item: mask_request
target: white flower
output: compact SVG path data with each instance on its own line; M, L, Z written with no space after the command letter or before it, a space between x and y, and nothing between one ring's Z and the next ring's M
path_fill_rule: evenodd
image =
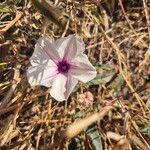
M73 90L78 81L79 80L85 83L93 79L96 75L96 70L89 61L87 56L83 53L85 50L85 46L83 41L75 36L76 35L70 35L70 36L58 39L55 43L52 43L50 39L47 37L41 37L38 41L35 46L35 49L32 56L31 55L30 61L32 66L28 68L27 73L28 82L33 86L38 85L42 85L48 87L52 87L50 91L51 96L55 99L59 101L67 100L70 94Z

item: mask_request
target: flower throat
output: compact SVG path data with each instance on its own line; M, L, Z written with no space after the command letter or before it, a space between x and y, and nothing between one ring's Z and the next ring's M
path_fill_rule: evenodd
M59 61L57 65L58 69L58 72L61 73L67 73L68 72L70 68L70 64L65 60L61 60L63 61Z

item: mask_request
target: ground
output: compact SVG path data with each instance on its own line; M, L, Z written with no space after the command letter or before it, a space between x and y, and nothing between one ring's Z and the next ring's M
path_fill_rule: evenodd
M73 150L80 149L90 150L91 149L102 150L102 146L104 150L150 150L150 4L149 0L77 0L73 1L61 0L57 0L49 1L48 6L46 0L40 1L42 5L49 13L45 13L42 8L39 10L35 3L35 0L2 0L0 3L0 149L9 150L30 150L34 149L38 150L65 149ZM27 80L26 73L27 69L30 65L29 59L34 51L34 46L38 38L44 35L51 37L54 41L60 37L69 35L70 34L76 34L84 40L86 47L85 53L88 55L90 61L97 69L98 74L96 78L87 84L79 83L67 101L63 102L58 102L49 95L49 89L41 86L31 87ZM79 103L79 95L89 90L94 96L94 102L88 109ZM95 121L91 121L97 114L98 116ZM79 124L73 126L74 121ZM82 131L78 133L78 128ZM73 127L73 131L69 127Z

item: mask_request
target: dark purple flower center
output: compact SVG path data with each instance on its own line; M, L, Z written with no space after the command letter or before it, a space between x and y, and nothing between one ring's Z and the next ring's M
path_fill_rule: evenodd
M65 60L61 60L63 61L59 61L57 65L58 69L58 72L61 73L67 73L70 68L70 64Z

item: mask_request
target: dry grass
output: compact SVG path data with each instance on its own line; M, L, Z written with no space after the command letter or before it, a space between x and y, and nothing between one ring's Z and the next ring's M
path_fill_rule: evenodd
M36 150L65 149L73 149L73 147L69 146L74 138L67 138L75 135L88 145L85 149L91 149L91 144L84 132L79 132L89 124L89 119L94 114L100 111L100 116L92 121L97 121L97 126L101 136L104 150L123 150L127 149L132 150L150 150L150 3L146 0L100 0L77 0L73 1L59 0L52 1L52 6L56 6L56 16L60 14L58 21L65 27L61 29L53 19L48 26L43 16L37 11L29 0L6 0L1 2L0 6L6 6L0 12L0 98L0 149L27 150L36 149ZM100 65L104 64L110 66L110 70L98 68L98 73L105 75L112 75L110 80L102 83L98 83L88 86L81 84L79 88L72 94L67 102L58 102L52 99L48 93L48 89L44 87L39 87L31 88L26 79L26 71L29 65L29 58L32 54L37 39L43 35L48 35L54 40L72 33L76 33L85 40L86 46L86 52L91 62L95 65ZM78 94L90 90L94 95L94 103L92 107L85 110L81 108L78 102ZM84 125L77 124L77 128L73 125L74 129L72 134L72 128L66 128L73 123L75 118L76 108L79 108L84 114L84 118L89 117L89 118L81 121ZM110 110L106 109L111 103Z

